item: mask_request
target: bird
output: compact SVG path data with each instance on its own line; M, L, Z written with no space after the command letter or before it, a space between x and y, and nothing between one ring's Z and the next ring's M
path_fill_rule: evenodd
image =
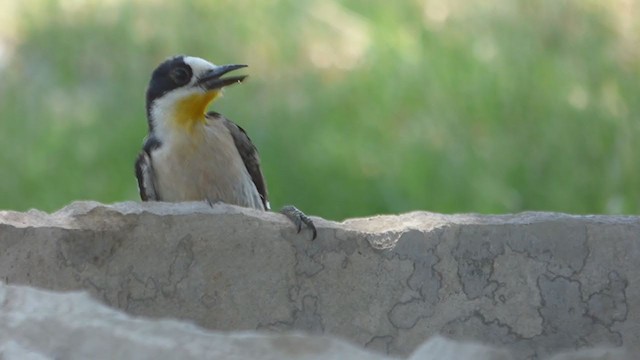
M202 58L184 55L177 55L164 60L152 73L146 92L146 114L148 125L148 132L135 162L135 172L141 201L163 201L167 202L204 201L211 205L220 202L266 211L270 210L267 187L261 168L259 153L244 129L221 114L207 109L219 97L224 87L245 81L247 75L222 77L230 72L248 67L242 64L216 65ZM317 232L313 221L304 213L293 205L286 205L279 211L293 221L299 234L303 225L312 230L312 239L316 238Z

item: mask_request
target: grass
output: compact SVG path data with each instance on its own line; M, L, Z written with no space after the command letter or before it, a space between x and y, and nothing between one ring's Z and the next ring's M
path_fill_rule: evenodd
M614 7L604 8L596 2L543 0L478 2L414 1L267 1L256 4L246 1L124 2L32 0L17 8L14 35L6 42L14 47L0 74L0 208L54 210L78 198L109 202L138 199L132 164L146 131L143 94L151 71L165 57L182 52L222 63L249 63L250 82L229 89L212 107L242 125L259 148L274 209L291 202L307 212L332 219L416 210L493 213L542 210L578 213L638 213L640 209L640 120L640 62L633 36L639 32L638 17ZM622 27L628 19L632 30Z

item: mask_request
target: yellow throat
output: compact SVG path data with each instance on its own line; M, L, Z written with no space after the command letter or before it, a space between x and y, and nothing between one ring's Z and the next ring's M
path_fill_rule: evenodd
M180 100L176 106L173 118L176 125L191 132L196 124L200 124L205 122L205 114L209 104L222 94L219 89L218 90L210 91L203 94L196 94L190 95Z

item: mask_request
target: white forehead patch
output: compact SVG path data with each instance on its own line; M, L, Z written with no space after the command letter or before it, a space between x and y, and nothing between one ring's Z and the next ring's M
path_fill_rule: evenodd
M190 66L192 70L195 77L197 77L205 72L210 70L216 67L216 65L209 62L201 58L195 57L187 56L183 59L186 64Z

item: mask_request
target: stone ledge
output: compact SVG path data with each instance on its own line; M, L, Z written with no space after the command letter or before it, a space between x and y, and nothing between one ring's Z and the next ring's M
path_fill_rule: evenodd
M231 332L206 331L187 322L163 319L149 319L132 317L99 304L84 293L71 292L57 293L24 286L5 285L0 282L0 358L7 360L82 359L151 359L155 360L172 359L210 359L313 360L350 359L385 360L398 359L361 349L353 345L326 335L309 335L298 333L277 334L253 331ZM437 336L425 342L410 356L408 360L508 360L514 357L506 350L493 348L474 343L453 341ZM552 360L633 360L632 356L620 349L598 348L556 355Z
M65 293L61 294L19 286L0 285L0 357L7 360L42 359L194 359L345 359L387 359L387 357L362 350L345 342L325 336L313 336L292 333L284 335L249 332L226 333L205 331L189 323L172 320L153 320L131 317L100 305L84 293Z
M10 284L23 284L55 290L85 289L102 302L135 315L187 319L212 330L269 330L278 332L292 330L335 335L383 354L407 356L428 338L438 333L457 340L472 340L507 348L518 358L544 358L558 351L600 345L640 350L640 218L632 216L577 216L549 213L529 213L495 216L471 215L445 215L422 212L333 222L314 217L320 235L312 242L309 233L298 234L284 216L221 204L211 207L202 203L121 203L108 206L93 202L78 202L50 215L40 212L0 212L0 279Z

